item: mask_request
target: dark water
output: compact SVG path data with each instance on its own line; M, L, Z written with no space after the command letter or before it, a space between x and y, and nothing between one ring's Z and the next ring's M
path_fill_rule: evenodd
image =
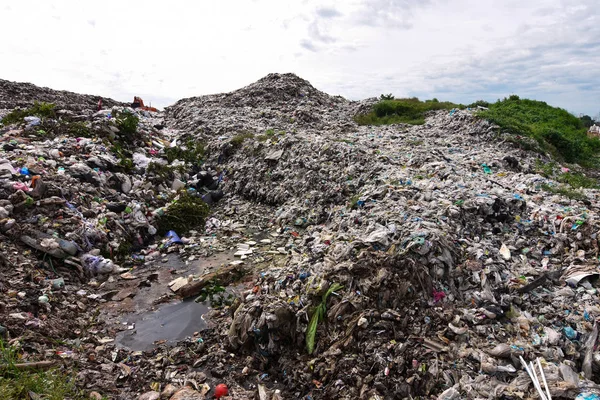
M201 303L197 303L192 299L188 300L165 304L161 306L157 310L141 314L131 314L123 318L130 324L135 323L135 329L123 331L118 333L116 339L116 345L128 348L133 351L143 351L150 350L155 347L154 343L161 340L167 340L167 343L173 343L192 335L196 332L206 328L207 324L202 316L209 311L209 307L205 304Z

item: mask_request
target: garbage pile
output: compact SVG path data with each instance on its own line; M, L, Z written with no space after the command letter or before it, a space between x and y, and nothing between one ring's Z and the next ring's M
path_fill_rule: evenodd
M428 114L424 125L358 126L353 116L369 109L376 99L354 102L325 94L293 74L271 74L253 84L231 93L183 99L159 114L116 105L97 112L90 102L45 108L0 128L2 137L0 207L0 286L1 332L26 344L31 355L48 352L47 337L67 338L78 356L60 349L60 357L73 358L80 387L116 398L257 398L262 399L389 398L598 398L600 357L598 346L598 189L564 190L542 171L551 165L548 157L521 149L516 142L470 110L435 111ZM175 297L211 301L208 313L199 316L208 326L174 345L160 339L150 350L132 350L113 341L118 329L136 331L128 316L113 318L113 309L136 302L152 309ZM171 255L187 266L220 254L224 264L210 269L177 269ZM98 309L114 326L88 318ZM11 110L0 110L0 118L14 120Z
M600 354L597 350L598 286L598 190L585 188L577 200L546 190L557 183L539 173L539 165L549 161L545 156L524 151L471 111L440 111L429 114L424 125L356 126L351 117L364 106L320 93L293 75L271 75L234 93L182 100L166 112L167 125L188 130L209 143L212 156L228 173L223 188L230 204L260 204L271 207L271 214L239 215L230 207L218 208L214 218L223 222L242 217L262 227L265 240L254 247L254 254L285 253L285 261L260 270L252 288L245 292L230 322L221 322L220 350L254 359L250 369L270 372L260 379L279 389L282 385L291 398L403 398L438 395L440 399L465 398L527 398L537 390L520 360L541 361L551 396L569 399L583 393L598 393ZM290 119L300 108L307 118Z
M18 108L0 110L0 301L2 337L10 343L20 343L31 358L52 354L48 346L58 340L71 340L81 347L81 340L98 345L106 331L99 328L96 335L88 335L89 326L99 306L114 295L103 289L107 280L126 280L131 275L128 271L148 258L146 254L154 253L171 220L186 218L203 224L209 209L201 196L211 196L215 205L222 196L213 171L203 165L200 153L183 145L163 126L161 114L132 109L106 98L102 105L115 105L98 111L92 97L2 81L0 87L1 105ZM182 222L181 233L196 227ZM62 349L53 355L61 359L67 350ZM187 215L178 215L176 211L182 209Z
M171 127L192 133L202 132L207 135L218 135L236 132L263 132L269 129L278 131L283 130L290 133L301 127L303 131L317 133L322 129L352 130L354 126L353 122L345 117L355 113L366 102L351 102L340 96L331 96L316 89L307 81L292 74L280 74L272 73L252 84L230 93L210 95L179 100L172 106L166 108L166 116ZM372 99L365 104L370 104L375 100Z
M102 105L107 109L111 108L115 106L124 107L128 105L109 98L101 98L100 96L84 95L67 91L59 91L34 85L30 83L18 83L0 79L0 110L5 109L11 110L19 107L24 108L30 107L36 102L40 102L53 103L60 109L75 111L96 110L100 99L102 99Z

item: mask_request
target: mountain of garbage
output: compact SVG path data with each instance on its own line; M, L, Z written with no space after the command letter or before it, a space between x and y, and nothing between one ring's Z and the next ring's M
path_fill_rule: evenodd
M5 109L14 109L20 107L24 108L29 107L36 102L40 102L53 103L61 109L70 110L95 110L101 98L103 102L103 107L110 108L114 106L126 106L127 104L113 100L109 98L103 98L99 96L84 95L67 91L59 91L48 88L36 86L30 83L19 83L0 79L0 110Z
M573 176L573 167L528 150L471 109L430 111L423 125L358 126L354 116L368 111L377 99L356 102L325 94L294 74L271 74L235 92L182 99L161 113L148 112L117 103L97 112L94 98L42 90L39 95L25 96L34 87L0 82L1 113L2 155L0 300L2 335L20 351L23 362L51 361L77 371L77 387L96 397L153 399L247 398L362 399L423 398L454 399L599 398L600 352L597 347L599 307L598 292L598 190L594 187L567 191L558 180ZM188 308L194 302L171 302L192 297L207 307L161 320L160 340L132 348L151 334L143 318L158 318L164 305ZM31 107L24 99L55 103L47 115L14 114L14 106ZM182 332L196 320L206 321L181 337L168 337L173 331Z

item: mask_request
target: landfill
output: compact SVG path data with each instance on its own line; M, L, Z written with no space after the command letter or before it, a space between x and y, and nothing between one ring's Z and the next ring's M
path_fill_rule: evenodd
M600 397L600 357L597 320L600 315L598 252L598 189L582 189L577 199L543 189L558 183L540 173L540 166L552 161L545 155L525 150L474 110L432 111L422 125L358 126L353 117L368 110L378 99L351 101L319 91L294 74L271 74L235 92L183 99L159 113L133 109L124 103L98 98L0 81L0 118L43 101L57 105L51 117L28 116L0 128L2 139L0 209L0 332L6 341L20 346L26 362L52 361L60 368L77 371L77 384L93 398L128 399L510 399L592 399ZM127 128L131 119L138 121L134 131Z

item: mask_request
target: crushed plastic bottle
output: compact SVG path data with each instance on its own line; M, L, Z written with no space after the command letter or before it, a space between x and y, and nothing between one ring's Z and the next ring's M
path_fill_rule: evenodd
M569 327L564 327L563 330L565 334L570 340L574 340L577 338L578 334L573 328Z
M600 400L600 395L595 393L591 393L587 392L588 393L581 393L574 399L577 400Z

